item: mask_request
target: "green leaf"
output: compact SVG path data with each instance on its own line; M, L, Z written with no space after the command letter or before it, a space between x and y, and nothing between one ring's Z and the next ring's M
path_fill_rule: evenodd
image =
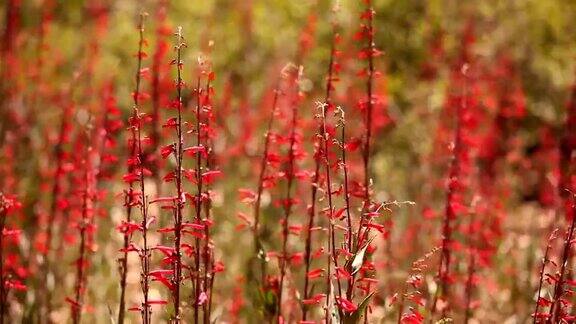
M373 239L372 237L364 246L364 247L357 252L351 264L351 274L353 275L357 273L360 269L364 261L365 251L366 253L367 248L370 244Z
M355 324L359 323L360 320L362 315L366 309L372 296L376 293L375 292L371 292L370 294L365 297L363 301L359 304L357 309L353 313L343 316L343 320L342 323L345 324Z

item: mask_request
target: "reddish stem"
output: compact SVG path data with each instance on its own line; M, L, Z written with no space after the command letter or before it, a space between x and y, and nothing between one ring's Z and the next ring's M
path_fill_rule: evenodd
M164 78L162 66L163 66L168 46L164 34L166 15L167 17L167 0L160 0L157 11L156 20L158 25L156 31L156 46L151 69L152 78L151 85L152 119L151 135L152 145L151 152L155 152L160 144L161 138L161 127L160 122L161 118L162 90L161 84ZM162 179L159 171L161 167L161 159L158 159L155 164L156 172L155 179L157 196L162 196Z
M85 271L86 265L87 244L89 241L87 230L91 223L90 217L91 203L91 189L92 183L91 178L90 161L91 147L87 147L84 151L82 165L84 168L84 187L81 210L81 219L79 224L80 236L79 257L76 263L76 265L75 299L72 308L72 318L74 324L79 324L81 321L83 298L86 285Z
M363 152L364 182L364 202L363 211L368 210L370 203L370 168L371 146L372 129L373 109L373 84L375 71L374 58L374 49L375 51L374 36L373 21L374 11L372 8L371 0L367 0L367 5L369 13L367 30L368 36L367 56L368 61L366 87L367 103L365 120L366 124L366 131ZM364 211L360 217L360 223L358 231L358 238L356 247L357 251L360 247L362 242L367 236L367 230L361 236L362 229L366 221Z
M366 0L368 16L368 24L364 27L367 34L367 45L364 49L367 53L367 58L368 64L367 68L366 91L366 111L365 120L366 130L362 154L364 174L364 196L362 210L360 216L356 238L355 246L353 250L353 254L357 254L368 238L370 228L364 229L366 222L371 221L366 219L366 213L369 211L371 202L370 193L370 169L371 147L373 109L373 87L375 70L374 57L375 50L373 20L374 14L371 0ZM357 273L354 273L350 279L347 294L348 299L352 300L354 293L354 287Z
M145 187L145 182L144 175L145 171L144 164L144 154L142 146L142 119L139 111L140 101L139 103L141 78L142 60L142 55L138 55L138 62L136 74L136 84L134 96L133 115L133 138L136 142L137 152L137 161L139 168L140 202L140 207L142 218L141 223L141 227L143 239L143 245L140 252L141 264L141 286L143 297L142 319L144 324L150 324L152 311L149 302L149 283L150 261L150 253L148 245L147 226L148 228L148 204ZM139 28L139 49L138 53L142 53L145 40L144 37L144 24L145 14L141 14Z
M474 277L476 269L476 252L474 238L474 227L473 229L474 221L473 213L468 226L469 246L470 252L469 250L468 271L465 292L465 299L464 322L466 324L468 324L471 315L471 306L472 296L474 285Z
M199 297L202 291L201 286L202 282L200 273L201 263L201 245L200 238L196 237L195 242L195 250L196 254L195 259L195 276L196 280L194 298L194 323L198 323L199 315ZM197 194L195 203L196 213L196 223L201 224L203 184L202 173L202 154L199 150L196 155L196 168ZM197 80L196 93L197 100L196 107L196 143L198 147L202 146L201 125L201 81L199 76Z
M0 324L4 324L4 317L8 310L7 300L8 292L8 287L6 287L6 279L4 272L4 247L5 243L4 239L4 235L0 235ZM1 192L0 194L0 233L3 233L5 227L8 207L5 204L5 199Z
M286 272L288 252L287 251L288 247L287 246L289 231L289 221L292 211L292 188L294 180L295 162L295 154L294 150L296 143L296 132L298 113L297 105L298 107L299 95L298 85L301 75L301 71L297 71L298 75L294 79L294 92L291 104L292 108L292 115L290 141L290 145L288 155L288 168L286 171L287 180L286 197L284 204L284 213L282 233L282 251L280 257L280 277L278 301L278 316L279 322L282 315L282 302L284 281Z
M326 104L322 108L322 140L324 145L323 150L323 157L325 164L325 171L328 201L329 207L328 215L329 223L328 246L327 271L327 290L325 319L327 323L331 323L330 306L330 297L332 293L332 275L331 266L333 262L336 269L338 266L338 262L335 241L335 235L333 215L334 209L332 195L332 188L329 156L329 148L328 144L329 136L326 125L326 111L329 106L329 99L330 91L327 89L327 97ZM337 277L338 297L342 296L340 279ZM327 88L330 89L330 81ZM330 76L332 72L330 67Z
M173 320L176 323L180 323L180 289L182 277L181 233L182 225L182 213L184 206L183 200L182 175L183 143L182 118L182 79L181 72L182 68L181 57L182 48L186 46L183 41L182 28L178 27L176 34L176 56L177 78L176 82L177 94L177 107L176 140L177 140L176 147L176 186L177 194L176 205L174 210L175 236L175 241L174 245L175 251L175 257L173 263L173 268L174 272L173 283L174 287L172 292L173 296L173 302L175 314Z
M537 315L539 311L539 307L540 305L539 301L543 286L545 273L546 265L549 261L549 255L552 248L552 242L556 237L558 230L556 227L552 232L548 240L546 248L542 262L539 274L539 281L537 293L536 298L536 303L535 310L533 316L533 324L537 324Z
M463 63L461 72L464 78L464 92L462 98L461 105L457 110L456 122L454 134L454 143L452 157L449 171L447 193L443 223L442 228L442 238L440 262L438 269L438 278L440 281L440 286L436 292L432 305L431 313L433 318L438 298L443 296L445 297L449 296L448 290L450 286L449 283L451 259L451 250L450 246L452 239L452 221L457 217L454 208L457 198L457 188L461 180L461 157L464 149L462 141L463 137L463 129L464 115L467 108L468 95L466 87L467 83L467 65ZM447 309L443 309L444 316Z
M54 155L56 160L56 166L53 185L52 183L50 208L48 216L48 226L46 234L46 248L42 270L43 282L47 282L50 271L50 260L52 248L52 244L55 228L58 205L58 201L62 193L62 179L65 174L63 169L65 162L64 146L66 142L71 125L70 121L73 106L72 103L65 103L63 110L58 139L55 149ZM47 309L51 309L51 294L46 288L44 305Z
M204 278L203 276L204 290L206 291L208 300L203 305L203 320L204 324L210 324L211 309L212 291L213 278L214 274L212 272L213 266L213 262L210 244L210 226L209 226L211 215L211 205L209 184L207 182L206 186L207 198L204 209L205 213L205 217L204 230L205 238L203 255L204 269ZM206 167L210 171L214 164L211 147L210 135L206 134ZM205 91L206 104L203 109L211 110L210 96L211 90L211 84L210 79L207 80ZM209 112L205 119L206 128L210 128L210 114Z
M573 216L571 220L570 226L566 236L563 249L561 267L557 279L554 290L552 305L551 304L548 320L549 323L555 323L559 321L562 314L562 304L560 301L563 296L565 292L564 287L566 280L565 276L568 265L568 261L570 258L571 253L571 249L573 242L573 237L576 220L576 217ZM573 212L576 211L576 205L573 201L572 210Z
M274 92L272 106L272 110L268 120L263 152L262 158L260 164L260 171L258 179L258 185L255 205L254 208L254 224L253 228L256 253L260 253L261 248L260 235L260 215L261 199L264 188L264 178L266 174L267 161L270 147L270 137L275 119L276 112L278 107L278 101L281 93L280 86L280 80L278 80Z

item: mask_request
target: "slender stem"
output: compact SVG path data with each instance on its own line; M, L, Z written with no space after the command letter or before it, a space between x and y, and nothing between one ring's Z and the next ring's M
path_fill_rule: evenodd
M472 217L468 226L469 244L470 253L469 258L468 272L467 276L465 292L465 300L464 323L468 324L471 314L471 306L472 296L474 285L474 279L476 263L476 253L475 244L473 236L475 236L473 232L474 218L472 213Z
M260 217L261 199L264 187L264 178L266 174L267 160L270 147L270 137L275 119L278 104L278 100L281 92L280 87L280 82L278 79L274 92L271 114L268 119L267 128L261 162L260 163L260 171L258 179L258 185L255 205L254 206L254 224L253 229L255 250L258 254L261 247L260 236Z
M534 312L533 317L533 324L536 324L540 305L539 301L541 294L543 286L545 270L546 269L546 265L549 261L549 254L552 247L552 242L556 237L558 229L556 227L552 232L548 240L545 252L543 258L539 274L539 281L537 293L536 298L536 303Z
M147 226L148 228L148 200L146 194L145 182L144 175L145 171L144 166L144 154L142 146L142 119L139 111L139 107L142 61L143 56L142 52L144 43L144 21L146 16L143 12L140 16L139 33L139 49L137 70L135 75L136 83L133 99L134 99L133 110L133 137L137 150L137 155L136 162L139 168L140 204L139 202L142 217L141 222L141 226L143 241L143 245L140 252L141 264L141 287L143 295L142 320L144 324L149 324L151 320L151 315L152 311L149 302L149 282L150 260L150 253L148 245Z
M214 262L213 252L211 246L211 241L210 225L212 202L208 193L204 209L206 222L204 229L205 237L204 252L204 276L203 281L208 300L203 305L204 324L209 324L211 316L211 305L213 294L214 272L213 274ZM209 111L205 119L205 123L207 130L210 126L210 122L212 117L212 107L210 93L211 95L212 86L209 78L205 86L206 95L205 93L206 104L203 108ZM206 150L206 168L211 171L215 163L212 148L212 143L210 135L206 132L205 136ZM208 182L206 185L206 191L210 193L210 186Z
M173 295L174 309L175 313L173 319L174 323L180 323L180 289L182 277L181 246L182 211L184 207L182 183L182 169L183 147L182 116L182 78L181 74L182 66L181 60L182 48L186 46L183 41L182 28L178 27L176 34L176 52L177 80L176 84L177 92L177 120L176 131L177 135L176 152L176 188L177 192L176 205L174 210L175 232L175 237L174 250L175 255L173 267L174 271L174 276L173 280L174 288L172 293Z
M370 203L370 181L371 177L370 170L371 145L372 129L373 107L373 84L375 71L374 58L374 51L375 47L374 40L373 17L374 12L372 8L372 4L371 0L367 0L367 6L370 14L369 14L367 30L368 36L368 45L366 49L368 53L367 57L368 63L366 85L366 89L367 103L365 120L366 124L366 131L363 152L364 182L364 202L363 210L368 210ZM366 221L364 213L362 213L360 220L360 225L358 231L357 249L360 248L362 241L367 235L367 231L361 236L362 229Z
M571 252L571 248L573 243L574 227L575 229L576 218L573 214L568 232L567 231L563 249L561 266L554 290L553 300L552 304L550 308L550 313L548 319L549 323L555 323L560 319L557 317L561 316L562 309L562 304L560 301L564 293L565 276L568 265L568 261L570 258ZM576 211L576 204L573 203L572 208L574 213Z
M404 309L405 299L406 290L406 286L404 283L402 291L400 295L400 299L399 303L397 320L397 324L401 324L402 322L403 313Z
M322 112L322 122L319 126L318 134L321 134L322 142L316 143L315 160L315 169L311 193L312 197L311 207L309 211L309 221L307 230L307 234L305 250L305 268L304 296L304 300L308 299L309 293L309 279L307 274L310 270L311 260L312 232L316 210L316 199L318 187L318 182L320 178L320 162L321 158L320 153L321 152L320 145L324 140L325 152L326 172L329 173L329 164L327 156L327 143L325 138L326 134L325 115L325 109L330 109L331 103L332 84L333 80L335 57L335 49L337 33L335 25L333 27L331 47L326 84L324 106ZM333 209L331 198L331 181L328 187L330 198L330 214L329 219L330 223L329 246L334 246L332 217ZM302 307L302 317L304 321L307 319L307 307L303 302ZM328 281L330 281L330 275L328 275ZM325 300L328 303L329 296ZM338 281L340 291L340 281ZM336 253L334 248L332 252ZM337 262L336 258L333 259Z
M153 146L150 151L154 152L160 144L161 138L161 127L160 123L161 115L161 103L162 94L161 83L163 78L164 78L162 66L165 59L166 49L167 45L163 33L167 12L167 0L160 0L158 6L156 16L157 25L156 34L157 41L151 69L152 78L151 85L152 118L151 137ZM157 171L155 175L156 191L158 196L162 196L162 179L158 171L161 167L161 159L157 159L155 167Z
M332 291L332 275L331 266L333 262L336 268L338 268L338 262L335 241L335 235L333 215L334 209L332 193L332 187L329 156L329 148L328 144L329 136L326 125L326 111L329 106L327 99L327 104L322 106L322 140L324 145L323 150L323 157L325 164L325 171L328 201L329 205L328 217L329 221L328 247L327 272L327 292L328 290L326 301L326 317L325 319L327 323L331 323L330 308L330 303ZM337 277L338 297L342 296L340 279Z
M125 316L125 300L127 280L128 266L128 249L131 238L129 231L125 231L123 234L123 254L120 260L120 269L121 273L120 284L120 297L118 317L118 323L123 324ZM133 190L131 182L128 192L127 191L125 200L126 214L126 222L131 223L132 204ZM131 154L132 157L135 154Z
M64 147L70 124L69 120L72 110L72 104L67 103L64 108L58 137L58 141L56 145L54 155L56 159L56 166L54 180L52 186L50 207L48 219L48 226L46 236L46 250L42 267L43 282L47 282L50 271L50 260L53 243L52 243L54 234L58 205L58 201L62 192L62 178L64 174L63 168L65 160ZM45 295L44 307L50 310L51 299L50 297L51 293L45 288L46 291Z
M5 235L0 235L0 324L4 324L4 318L8 310L7 300L8 290L6 286L6 279L4 275L4 245L5 243L3 237ZM5 227L7 212L7 206L4 206L4 198L0 192L0 194L0 212L0 233L3 233Z
M208 182L206 186L207 197L204 209L205 216L204 233L205 235L203 251L204 275L202 280L204 285L204 289L207 295L213 293L209 289L209 283L211 267L210 234L210 229L209 225L211 204L209 193L210 191ZM206 141L206 166L207 170L211 170L212 163L210 156L211 153L210 148L209 137L206 133L205 143ZM203 324L209 324L210 320L210 315L208 312L208 302L203 302ZM207 106L204 107L209 109L210 101L210 80L208 80L205 89L206 93L205 95ZM206 127L209 127L210 118L208 115L205 119Z
M316 212L316 206L318 186L320 175L320 154L319 149L320 143L316 143L315 162L315 168L311 190L311 203L308 214L307 236L305 246L305 270L303 298L305 301L309 296L309 279L307 274L310 270L312 249L312 228L314 227L314 223ZM302 309L303 321L307 320L307 306L302 302Z
M467 65L463 63L461 72L464 79L464 88L460 106L457 111L456 122L454 134L454 144L449 173L448 177L449 181L447 192L444 217L442 228L442 240L440 261L438 269L438 280L440 280L440 286L436 292L432 303L431 316L433 319L438 298L443 297L448 298L449 294L449 287L451 259L451 250L450 246L452 239L452 222L457 216L453 206L457 198L457 193L456 191L457 185L461 180L461 172L460 159L465 149L462 142L463 132L464 113L467 109L468 94L467 91ZM446 314L447 308L444 308L443 315Z
M196 237L195 242L195 250L196 254L195 259L195 276L196 280L194 298L194 323L198 323L199 313L199 298L202 290L201 284L202 282L200 273L201 263L201 245L200 238ZM203 190L202 165L202 153L199 149L196 155L196 168L197 194L195 203L196 213L196 222L201 225L202 199ZM199 76L197 80L196 93L197 100L196 107L196 143L198 147L202 147L201 124L201 81Z
M347 250L351 251L353 247L353 234L354 234L350 210L350 199L348 169L346 158L347 158L346 150L345 146L346 134L345 118L342 118L341 127L341 142L342 148L341 155L343 168L344 178L344 186L345 204L347 227ZM348 281L347 289L346 293L347 299L351 299L352 294L353 290L353 277L349 277L347 281Z
M332 108L331 95L333 86L332 83L334 70L336 35L335 27L334 26L327 80L326 81L326 90L325 101L321 108L322 108L321 136L323 144L323 159L325 163L325 175L327 183L327 192L329 207L328 217L329 223L328 246L327 282L326 315L326 322L331 323L331 317L329 313L330 309L330 303L332 291L332 273L331 268L332 262L338 269L338 257L336 249L334 223L333 215L334 207L332 193L332 186L329 155L329 136L326 125L327 111ZM342 293L340 280L337 276L338 297L341 297Z
M369 233L369 227L363 231L366 222L368 222L366 214L369 211L371 202L370 191L370 181L371 177L370 170L371 146L373 110L373 84L375 72L374 55L375 50L373 20L374 13L371 0L366 0L367 8L369 13L368 18L368 25L364 28L368 36L367 39L368 45L363 49L368 52L367 57L368 64L367 68L366 91L366 111L365 120L366 130L362 154L364 173L364 195L363 204L359 220L358 229L356 236L356 241L352 253L355 254L359 251L368 237ZM347 296L350 301L354 297L354 287L357 273L354 273L350 279L347 292Z
M284 213L282 233L282 251L280 257L280 277L278 303L278 316L279 322L282 315L282 302L284 281L286 272L288 252L287 251L287 246L289 231L289 221L292 210L292 188L294 179L295 163L295 153L294 151L296 143L296 131L298 112L298 82L300 79L300 71L294 80L294 92L291 105L292 105L292 119L291 126L290 145L288 155L287 186L286 199L284 203Z
M75 296L74 305L72 305L72 315L74 324L79 324L81 320L83 298L85 286L85 266L87 242L87 228L90 224L89 208L90 210L89 202L91 194L90 163L89 161L91 148L86 148L83 155L84 179L84 188L81 211L82 215L79 226L80 232L80 236L79 257L76 266L76 273Z
M210 318L212 313L213 299L213 293L212 295L215 279L215 274L213 273L212 274L209 278L209 282L208 287L210 293L209 294L207 304L208 304L207 309L207 316L205 316L205 324L209 324L210 322ZM214 259L212 259L211 262L211 268L213 272L214 267Z
M279 98L281 94L280 83L280 78L279 78L274 89L274 93L271 113L268 119L267 128L265 138L264 147L260 164L260 170L258 178L258 184L255 204L254 207L254 214L253 237L255 253L260 262L260 284L263 285L266 278L266 263L267 263L263 246L260 235L261 235L260 224L261 201L264 188L264 179L266 175L271 138L271 135L278 107Z

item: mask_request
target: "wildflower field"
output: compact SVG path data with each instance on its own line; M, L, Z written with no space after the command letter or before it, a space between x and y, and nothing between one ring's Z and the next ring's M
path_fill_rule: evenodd
M301 324L326 323L575 323L576 311L576 4L574 0L1 0L0 5L0 323L294 323Z

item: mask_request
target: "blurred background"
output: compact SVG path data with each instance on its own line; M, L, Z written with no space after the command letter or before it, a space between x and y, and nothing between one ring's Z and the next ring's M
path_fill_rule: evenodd
M145 36L148 42L146 66L151 67L162 41L166 49L162 57L164 105L174 93L172 85L173 32L181 25L187 46L183 55L183 79L193 87L198 60L208 60L215 74L213 103L217 133L213 145L218 167L224 174L213 184L214 245L216 258L226 266L215 282L214 322L255 323L261 310L246 286L251 265L252 237L237 213L251 214L252 208L238 199L238 188L256 188L259 162L272 93L282 68L291 63L303 66L301 117L300 125L308 158L300 163L302 170L312 170L315 101L323 101L334 24L340 36L340 79L335 86L334 103L351 111L346 125L351 138L362 140L364 123L356 107L364 93L361 70L366 62L358 57L360 16L365 9L365 1L283 0L173 0L111 1L3 0L0 6L0 28L2 32L2 73L0 107L1 191L16 195L23 208L7 223L23 231L8 249L17 259L27 290L8 295L10 322L34 323L46 321L40 315L41 296L47 289L53 302L50 320L61 324L70 320L70 306L65 299L74 292L75 231L62 225L55 233L55 273L43 281L41 271L51 202L56 200L53 189L56 147L63 118L69 118L67 153L79 150L78 130L99 120L113 104L118 110L111 118L125 124L132 111L139 14L146 11ZM574 131L567 119L576 69L576 1L490 0L465 1L447 0L373 0L375 47L383 53L374 60L380 75L373 88L381 100L375 112L372 165L373 195L377 201L397 202L385 216L386 233L378 237L378 250L374 255L379 283L369 323L396 323L399 312L392 300L402 294L413 263L439 244L445 203L445 187L456 111L450 105L450 96L463 86L456 75L464 62L470 70L466 88L476 114L466 120L469 137L466 143L473 160L467 175L464 203L473 211L462 213L455 240L455 322L462 322L468 264L468 244L473 232L481 232L476 249L480 260L474 275L473 311L468 321L479 323L530 323L539 281L540 261L552 229L559 228L562 237L565 229L563 181L570 179L571 161L562 156L562 141ZM127 157L125 125L110 137L110 157L102 178L85 301L83 322L107 323L115 320L120 292L118 262L124 238L115 229L124 218L122 177ZM281 196L282 189L266 191L262 202L263 222L271 229L265 234L269 250L279 249L279 208L272 203ZM129 257L127 307L139 303L139 258ZM300 182L296 190L302 201L295 211L296 223L304 223L310 186ZM435 290L436 260L423 275L423 297ZM154 321L166 321L171 310L154 306ZM483 220L478 228L465 230L471 214ZM153 285L151 295L166 297L165 287ZM303 236L292 242L294 252L303 250ZM352 165L352 179L361 178L362 170ZM144 92L154 90L149 78L144 79ZM138 312L129 312L127 319L138 323ZM360 162L359 152L351 153L351 164ZM301 265L294 264L294 277L302 275ZM150 114L153 105L146 103L141 110ZM66 112L65 105L74 105L73 112ZM159 189L151 178L152 193ZM193 97L185 92L185 103Z

